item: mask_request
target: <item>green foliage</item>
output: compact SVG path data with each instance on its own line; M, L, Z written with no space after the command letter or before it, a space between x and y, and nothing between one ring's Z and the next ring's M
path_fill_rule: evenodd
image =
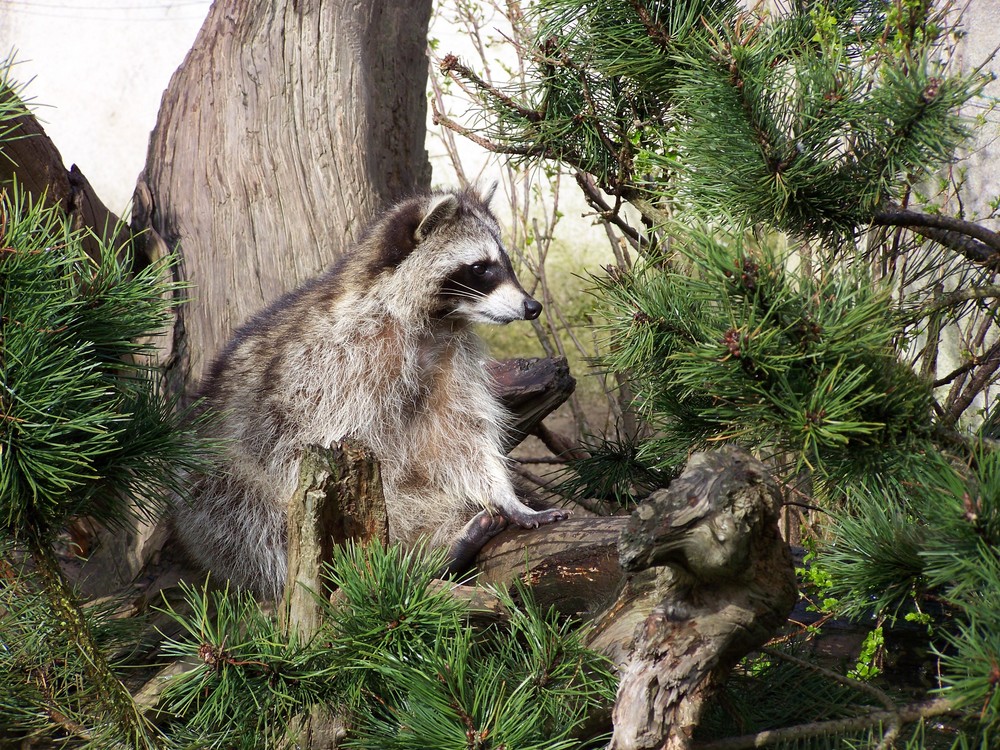
M892 312L889 286L874 282L862 268L811 273L768 248L741 240L728 245L703 234L677 238L686 262L666 267L653 263L599 280L599 291L609 304L605 362L616 372L630 372L643 414L662 431L644 445L639 457L666 467L681 463L692 448L704 448L721 440L733 440L770 452L792 455L795 470L807 466L823 486L838 487L857 476L890 478L898 463L916 448L927 444L930 431L930 388L908 368L898 364L894 342L902 331Z
M981 447L974 453L971 467L964 467L937 454L927 455L920 479L912 485L906 495L887 505L885 496L859 493L852 497L851 514L840 518L823 558L845 612L858 615L874 613L892 618L903 616L924 623L941 622L932 632L937 638L947 695L958 704L972 708L982 718L981 731L996 732L1000 708L995 697L1000 653L1000 531L1000 454L990 447Z
M36 743L65 741L66 737L89 738L78 745L97 749L114 746L121 738L116 725L109 724L105 715L95 709L94 687L89 678L90 667L68 630L53 616L50 598L33 577L30 567L20 563L12 541L0 536L0 558L10 564L0 576L0 709L0 742L28 741L29 735ZM84 610L91 632L102 653L127 654L135 638L135 623L111 618L117 602L111 601ZM122 675L120 659L115 669Z
M49 205L44 195L34 201L14 182L0 189L0 536L5 570L0 578L0 672L0 735L98 748L158 746L158 733L132 701L109 654L116 644L107 614L102 608L81 608L78 595L68 586L52 548L57 534L75 517L87 516L109 527L156 515L181 470L197 465L195 441L170 402L159 391L149 362L154 338L170 320L176 284L171 281L171 257L133 273L130 249L111 238L127 235L122 227L107 228L105 237L72 229L61 205ZM8 143L18 127L13 119L27 112L5 67L0 85L0 142Z
M957 109L980 92L987 79L977 74L958 75L937 61L945 18L925 5L900 11L892 2L803 1L774 14L750 12L731 0L624 3L607 0L545 0L536 7L537 45L526 57L534 75L527 87L504 92L474 83L486 112L480 130L518 158L554 158L596 176L600 185L623 197L649 197L711 222L723 215L739 227L764 226L833 243L847 241L879 210L948 159L968 133Z
M626 508L632 507L640 500L646 497L655 489L669 483L670 475L644 461L639 454L642 445L639 441L620 436L615 439L593 436L584 440L582 446L587 455L568 461L561 481L550 489L554 492L566 497L599 498Z
M164 611L183 628L181 634L163 640L163 653L171 658L188 657L199 666L170 680L158 706L163 713L184 719L170 728L173 741L198 741L202 747L249 748L279 747L294 716L333 701L338 697L337 664L326 656L321 642L301 643L295 636L285 637L273 617L262 612L259 603L248 593L225 589L210 591L181 585L190 614L169 607Z
M191 462L190 431L181 427L181 419L150 378L145 358L154 351L151 337L169 321L175 283L161 281L169 273L171 258L152 264L132 276L129 250L104 241L96 258L87 257L83 249L84 231L71 231L58 209L31 202L15 185L0 196L0 482L0 520L7 535L51 535L74 516L89 515L105 525L119 525L156 512L173 476Z
M882 670L879 665L883 657L885 646L884 628L880 625L872 630L864 639L856 666L848 673L850 677L861 680L871 680L880 674Z
M541 612L523 588L514 596L497 591L509 619L492 625L475 626L466 605L433 580L442 563L441 553L406 552L376 543L363 547L351 545L337 551L329 578L340 587L332 601L321 602L327 615L319 632L307 642L285 636L249 596L225 592L186 591L192 614L170 608L169 613L183 628L184 634L167 642L170 656L188 657L198 666L167 683L160 709L173 716L171 735L198 737L209 746L272 748L285 735L292 719L318 706L337 707L351 719L350 746L365 748L568 748L580 745L571 735L594 708L608 704L614 695L614 680L604 660L582 647L579 630L550 613Z
M940 651L941 692L964 710L955 747L995 744L1000 680L998 526L993 500L1000 497L1000 458L988 438L996 432L996 404L988 406L979 439L968 431L977 399L996 381L996 288L993 280L996 235L949 217L945 203L959 169L940 176L971 129L961 110L980 95L987 77L955 67L949 46L957 33L949 4L925 0L818 0L752 7L718 0L611 2L607 0L541 0L535 7L536 43L522 57L536 77L527 88L506 91L479 85L457 65L445 70L478 90L483 111L480 132L518 160L552 159L588 173L614 202L584 189L588 200L642 257L636 264L621 262L595 283L606 310L602 366L629 382L647 429L640 444L621 452L613 441L580 466L577 490L613 493L650 468L668 474L692 452L734 440L769 460L779 478L830 513L829 539L808 568L824 605L888 628L901 618L920 624ZM754 716L779 672L756 669L744 675L751 701L732 710L735 717ZM879 731L803 739L805 746L886 746ZM876 629L866 645L857 676L871 678L886 632ZM790 714L770 721L733 721L721 735L810 720ZM811 704L813 683L794 683L784 700ZM944 359L944 329L962 342L957 364ZM898 203L940 221L913 224L894 213ZM940 244L920 246L897 228L914 226ZM644 232L617 206L629 201L644 219ZM960 224L958 238L925 229ZM816 719L837 716L819 701ZM919 728L907 746L925 741ZM986 244L969 250L973 236Z

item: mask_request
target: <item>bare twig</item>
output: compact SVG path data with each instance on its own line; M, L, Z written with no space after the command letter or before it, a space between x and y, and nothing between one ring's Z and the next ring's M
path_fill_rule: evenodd
M960 393L947 407L947 417L952 424L956 422L963 412L969 407L976 396L980 393L991 383L1000 367L1000 340L997 340L979 359L978 366L970 380L964 387Z
M873 697L889 710L893 711L897 710L897 705L886 693L872 684L860 681L835 672L819 665L772 648L764 647L760 651L770 656L809 670L856 690L867 694Z
M587 452L574 442L562 435L549 429L543 422L537 426L534 432L535 436L539 438L554 455L568 459L583 459L588 457Z
M927 305L914 310L907 315L904 322L909 323L914 323L937 312L956 306L968 301L1000 297L1000 285L986 285L963 289L959 289L939 297Z
M643 238L637 230L628 224L626 220L605 201L589 173L577 170L574 175L576 181L583 193L588 203L599 212L600 218L604 221L613 225L618 228L634 248L639 252L643 243Z

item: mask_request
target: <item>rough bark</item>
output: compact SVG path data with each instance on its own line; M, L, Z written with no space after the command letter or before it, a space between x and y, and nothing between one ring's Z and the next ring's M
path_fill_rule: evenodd
M331 562L334 547L351 539L366 542L374 538L388 541L388 526L379 465L365 449L341 442L327 450L311 447L306 450L300 469L298 488L289 505L288 528L288 570L284 605L281 610L282 625L286 632L293 632L306 641L318 631L323 612L315 595L329 595L324 577L324 565ZM315 710L308 716L299 717L292 731L296 746L316 750L333 750L345 735L343 720L324 710Z
M381 206L400 195L429 185L430 170L424 146L426 110L426 35L432 0L351 2L320 0L250 3L239 0L216 0L193 46L165 92L149 148L146 169L137 186L135 231L145 230L154 254L160 242L182 254L184 278L195 285L189 304L180 309L172 355L165 367L173 390L182 391L198 382L207 362L225 343L236 325L337 258Z

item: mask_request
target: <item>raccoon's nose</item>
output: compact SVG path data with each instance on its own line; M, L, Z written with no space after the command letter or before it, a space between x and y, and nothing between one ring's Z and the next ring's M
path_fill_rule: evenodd
M534 299L528 298L524 303L525 320L532 320L538 318L542 309L542 305Z

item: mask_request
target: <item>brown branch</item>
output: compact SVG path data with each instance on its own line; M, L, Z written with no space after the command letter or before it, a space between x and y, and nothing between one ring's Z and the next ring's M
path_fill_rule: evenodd
M440 67L441 72L459 83L458 76L470 82L479 89L515 113L531 122L538 122L543 119L543 115L540 111L529 109L520 105L507 95L477 75L469 68L460 62L454 54L448 54L441 60Z
M945 309L969 301L1000 297L1000 285L986 285L963 289L958 289L936 299L928 305L911 311L904 319L904 323L912 323Z
M1000 368L1000 340L998 340L980 357L976 363L979 367L974 373L970 382L964 386L961 392L947 408L947 418L953 425L979 393L987 387Z
M636 0L630 0L630 4L645 28L648 36L659 46L661 50L666 51L671 43L671 37L664 29L662 25L656 22L651 16L648 9L641 3Z
M936 388L947 385L976 366L980 362L979 358L973 357L943 377L933 381L932 386Z
M629 225L621 215L603 199L599 189L589 174L583 171L578 170L573 174L589 205L597 210L601 219L616 226L637 250L642 244L642 237L639 232Z
M477 134L471 129L460 125L438 109L436 102L432 101L432 120L434 124L440 125L470 140L486 150L495 153L511 155L536 156L556 160L561 158L542 145L518 146L497 143Z
M954 713L956 709L950 700L945 698L937 698L930 701L906 705L895 710L873 711L862 716L835 720L815 722L774 730L769 730L753 734L702 743L694 745L695 750L742 750L808 738L856 731L883 724L897 723L902 724L910 723L923 719Z
M540 423L533 429L533 434L540 439L545 446L556 456L565 459L583 459L588 457L587 452L574 442L562 435L549 429L544 423Z
M989 265L997 265L1000 252L1000 234L976 223L948 216L922 213L891 205L888 209L876 213L871 223L878 226L891 226L904 227L931 239L961 254L972 261Z

